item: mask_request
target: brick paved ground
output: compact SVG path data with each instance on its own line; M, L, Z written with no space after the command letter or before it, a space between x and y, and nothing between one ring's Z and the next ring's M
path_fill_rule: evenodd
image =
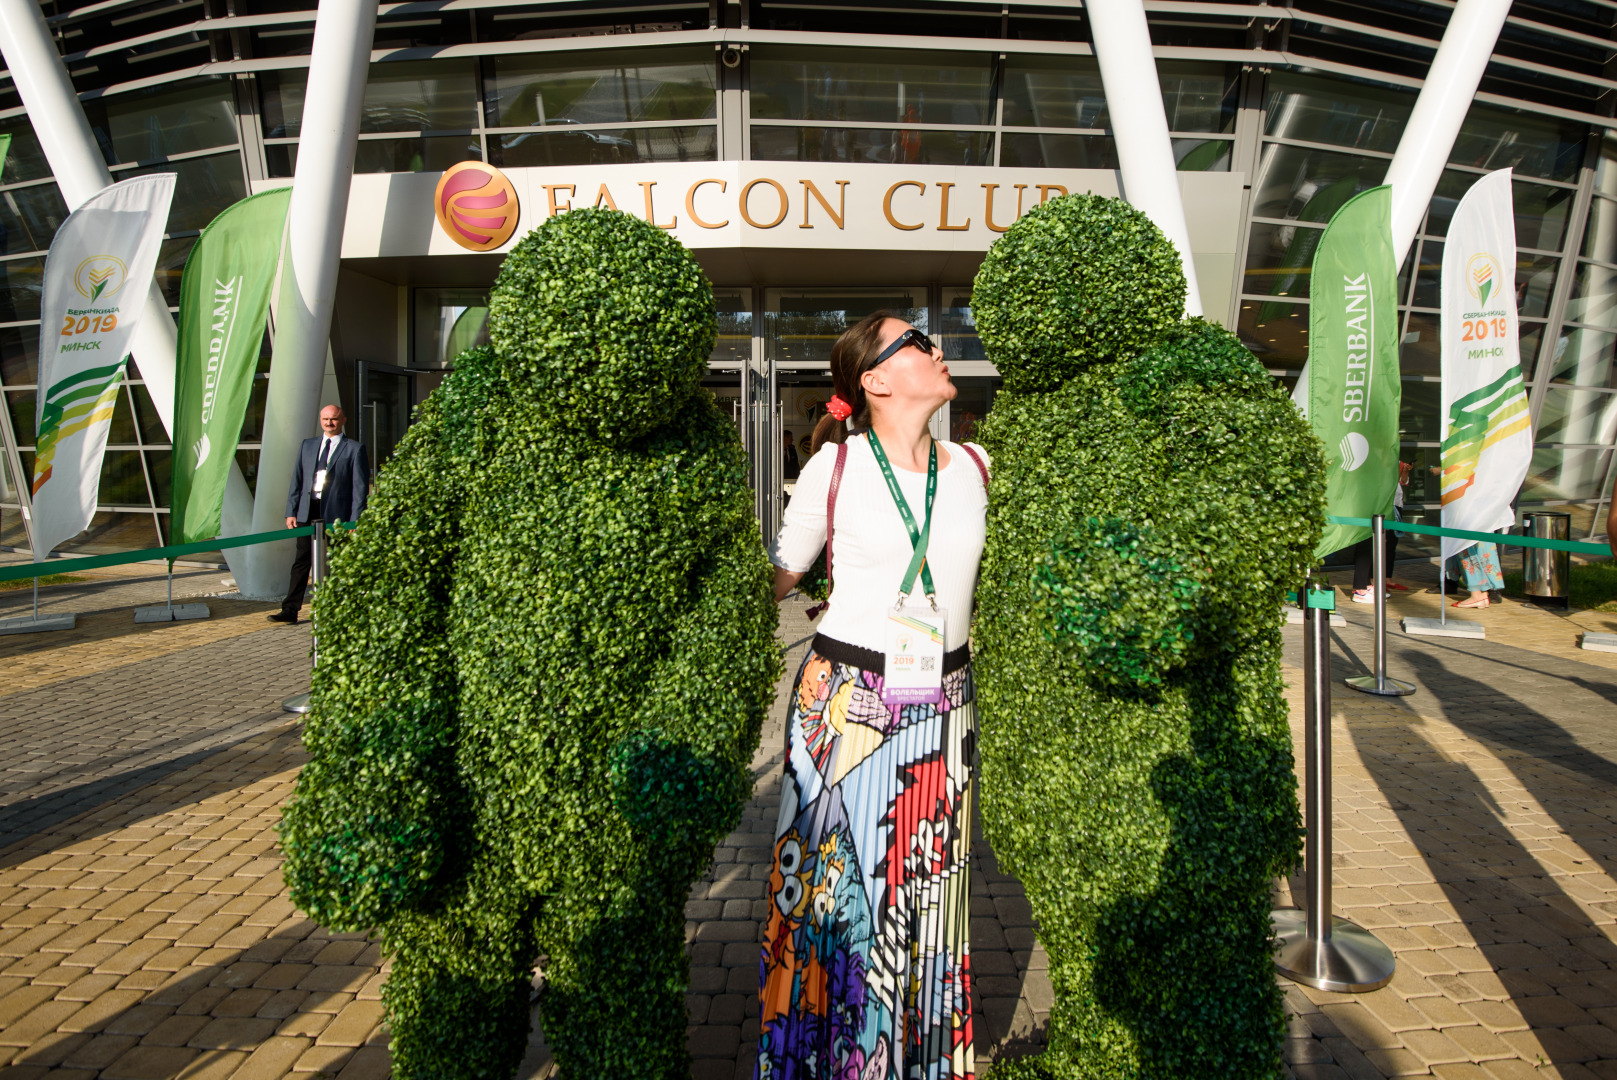
M0 1080L40 1077L385 1077L388 1066L378 993L383 971L376 946L359 935L329 935L295 913L281 888L273 829L302 757L296 727L278 711L279 699L307 685L307 628L265 627L263 606L225 599L209 622L135 627L127 608L84 616L73 633L0 639ZM1586 614L1569 619L1509 604L1471 617L1489 625L1489 642L1392 638L1392 672L1421 684L1415 698L1389 700L1336 692L1337 911L1375 929L1399 954L1399 976L1384 990L1354 997L1289 988L1293 1034L1287 1050L1297 1079L1423 1075L1457 1078L1617 1076L1617 663L1574 648L1577 629L1617 630L1617 617ZM759 785L742 824L690 898L692 1048L696 1078L745 1075L757 1023L754 996L763 855L773 823L784 719L777 709L754 765ZM980 839L975 846L973 942L980 1061L1037 1050L1051 994L1025 900ZM1368 609L1344 604L1351 625L1337 634L1336 675L1352 674L1369 651ZM782 627L795 662L809 632L797 604L786 605ZM548 1075L548 1058L537 1032L520 1075ZM1288 635L1288 677L1297 680L1299 634ZM1433 598L1419 595L1398 604L1431 612Z

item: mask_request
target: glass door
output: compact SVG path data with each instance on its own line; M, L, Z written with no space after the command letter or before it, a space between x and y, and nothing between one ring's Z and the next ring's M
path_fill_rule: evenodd
M416 377L419 373L411 369L364 361L357 362L358 438L367 451L372 469L377 470L389 459L408 428L415 401Z

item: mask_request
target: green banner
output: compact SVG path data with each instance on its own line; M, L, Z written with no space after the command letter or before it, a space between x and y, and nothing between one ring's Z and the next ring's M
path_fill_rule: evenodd
M182 277L178 334L172 464L171 539L177 543L193 543L218 536L225 488L251 392L277 269L291 188L283 187L248 197L221 212L198 238L187 260Z
M1398 475L1400 384L1398 353L1397 271L1392 248L1390 221L1390 187L1384 185L1364 192L1347 201L1332 218L1318 246L1311 276L1310 332L1307 374L1308 417L1325 446L1327 468L1326 513L1343 517L1391 516ZM1369 536L1365 527L1329 523L1315 554L1320 558Z
M7 158L12 139L12 135L9 133L0 134L0 183L4 180L3 173L4 165Z

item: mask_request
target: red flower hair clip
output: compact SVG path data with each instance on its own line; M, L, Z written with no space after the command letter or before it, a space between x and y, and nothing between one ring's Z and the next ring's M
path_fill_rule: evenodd
M848 417L852 415L853 410L850 404L834 393L826 406L827 412L838 421L846 421Z

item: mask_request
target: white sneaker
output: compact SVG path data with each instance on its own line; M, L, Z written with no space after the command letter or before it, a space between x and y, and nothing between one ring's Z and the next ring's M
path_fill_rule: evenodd
M1373 587L1368 587L1361 590L1355 590L1352 594L1351 598L1354 603L1371 604L1374 602L1374 596Z

